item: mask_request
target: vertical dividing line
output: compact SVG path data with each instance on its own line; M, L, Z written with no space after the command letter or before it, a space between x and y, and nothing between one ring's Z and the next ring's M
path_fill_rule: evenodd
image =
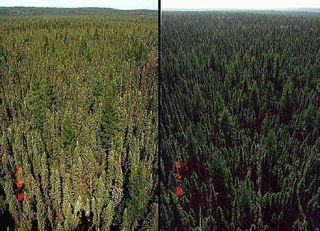
M161 113L162 115L161 108L161 98L160 100L161 94L161 0L158 0L158 230L160 230L161 220L160 210L161 204L161 166L160 162L161 158L161 134L160 130L161 126Z

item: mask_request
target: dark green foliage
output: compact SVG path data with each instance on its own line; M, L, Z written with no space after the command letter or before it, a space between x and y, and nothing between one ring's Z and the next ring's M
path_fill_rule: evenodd
M219 113L218 120L219 125L223 135L223 137L226 141L229 147L231 144L232 137L235 131L235 126L234 121L231 114L230 114L228 110L224 107L222 111Z
M110 91L109 96L106 96L103 103L101 117L99 131L99 136L102 143L103 147L109 146L111 142L113 136L116 131L116 113L114 107L114 100L112 95Z
M280 104L281 118L284 123L288 123L291 119L292 112L293 106L293 86L291 82L289 81L284 85L282 95L280 99Z
M61 125L61 141L64 148L68 147L74 140L75 136L75 133L73 123L71 116L71 112L70 111L66 111L63 119Z
M27 95L27 97L32 117L32 124L37 128L41 130L43 129L43 125L45 117L46 109L53 109L55 102L56 98L55 94L51 80L47 80L47 82L41 81L38 76L37 78L35 76L31 78L30 89Z
M220 182L221 186L227 186L228 180L229 180L229 176L228 167L226 162L224 159L224 158L217 154L213 154L213 155L209 157L210 159L208 162L208 167L207 165L208 172L212 173L208 176L209 183L210 182Z
M249 181L245 181L240 184L240 188L239 205L240 209L242 213L247 214L251 211L250 210L252 202L251 191L250 183Z
M89 100L89 107L90 111L94 111L99 105L101 103L104 90L103 80L101 76L102 75L98 75L94 80L95 80L93 84L92 89ZM110 97L107 99L111 100Z
M319 126L320 96L318 75L320 64L320 17L316 14L296 12L209 12L163 12L161 34L162 43L161 70L162 75L161 94L161 199L160 222L162 230L289 230L316 230L320 229L319 216L319 184L320 180L319 155L320 151ZM177 185L175 177L176 172L175 161L181 161L182 167L179 171L183 178L182 186L184 193L182 197L176 197L175 192Z
M32 123L34 126L35 127L41 130L43 128L44 116L45 116L44 113L44 101L42 96L41 95L40 86L40 82L34 78L33 78L30 85L31 85L31 88L28 95L28 100L30 108L30 110L32 114Z

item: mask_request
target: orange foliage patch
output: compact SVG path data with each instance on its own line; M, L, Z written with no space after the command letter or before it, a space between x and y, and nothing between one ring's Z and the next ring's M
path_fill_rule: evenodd
M22 188L24 184L24 183L21 179L17 179L16 181L16 185L19 190L22 189Z
M21 174L22 172L22 168L20 167L16 167L15 171L17 175L18 174Z

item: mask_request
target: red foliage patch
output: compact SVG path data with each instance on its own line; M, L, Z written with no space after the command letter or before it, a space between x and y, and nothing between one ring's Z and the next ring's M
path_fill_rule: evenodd
M17 196L18 201L22 202L24 199L24 194L22 193L18 193Z

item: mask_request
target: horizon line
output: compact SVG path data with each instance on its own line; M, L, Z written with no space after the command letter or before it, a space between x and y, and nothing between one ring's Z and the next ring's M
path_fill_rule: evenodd
M73 7L65 6L61 7L63 6L4 6L0 5L0 7L7 8L41 8L45 8L62 9L76 9L91 8L108 9L112 9L121 11L130 10L145 10L158 11L158 9L150 8L126 8L128 9L122 8L118 8L110 7L104 6L106 7L100 6L79 6Z
M263 10L261 11L266 10L320 10L320 7L286 7L268 8L237 8L224 7L220 8L162 8L161 11L212 11L229 10L233 10L231 11L238 10Z

